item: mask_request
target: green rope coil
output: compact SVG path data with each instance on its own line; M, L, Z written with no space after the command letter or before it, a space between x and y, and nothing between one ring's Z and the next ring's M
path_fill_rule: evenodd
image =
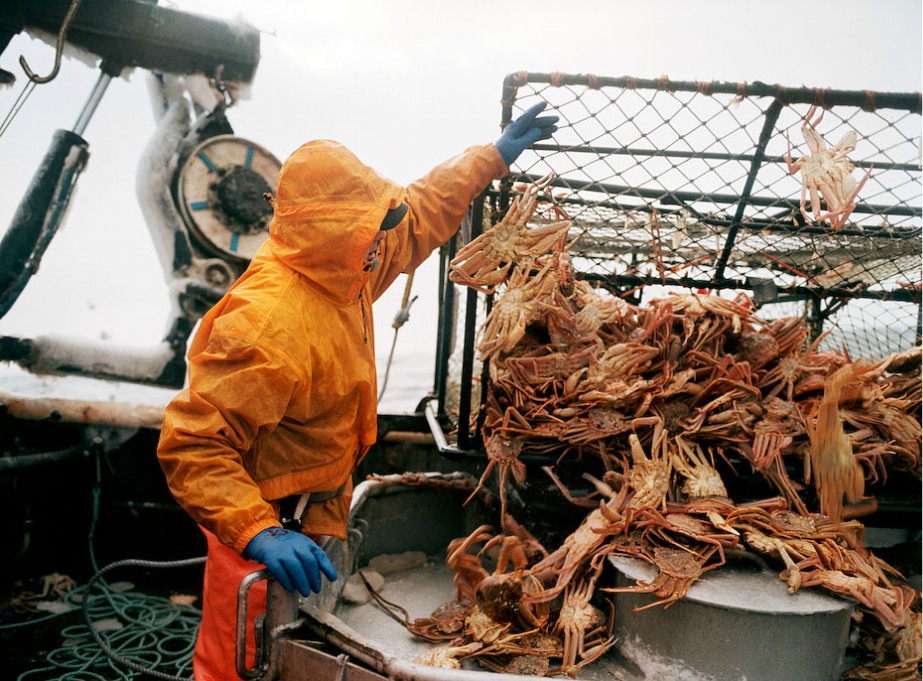
M95 574L88 584L69 593L64 600L75 607L82 607L85 622L61 630L62 645L47 655L48 666L24 672L17 677L17 681L33 679L64 681L108 681L112 679L135 679L142 675L151 676L169 681L185 681L191 678L192 653L202 613L194 606L174 603L167 598L130 591L120 592L113 589L101 579L105 573L121 567L183 567L204 562L204 557L178 561L162 562L139 560L123 560L110 564ZM117 622L117 628L108 629L100 625L108 621ZM48 619L43 617L28 624Z
M16 680L93 681L132 680L142 676L159 678L165 681L191 681L193 651L202 612L194 606L176 603L167 598L130 591L119 592L101 578L110 571L121 567L178 568L205 563L205 557L173 561L154 561L134 559L119 560L98 570L93 543L99 513L100 489L100 462L97 454L97 482L93 489L92 514L88 535L90 561L95 573L87 584L68 593L64 601L73 607L67 613L82 607L84 623L66 627L61 631L62 645L47 655L48 665L21 673ZM45 622L66 613L61 612L23 622L0 625L0 632ZM111 628L101 626L109 620L117 625Z

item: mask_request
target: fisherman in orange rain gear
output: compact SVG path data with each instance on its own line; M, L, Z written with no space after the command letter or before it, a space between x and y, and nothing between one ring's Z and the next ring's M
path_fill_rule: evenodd
M405 189L379 175L339 143L324 140L305 143L286 160L280 172L269 237L242 276L205 316L190 346L188 386L167 406L157 452L173 496L203 529L208 547L203 594L203 617L194 653L195 681L238 679L235 667L236 591L242 578L263 565L282 586L305 596L322 588L322 575L333 582L337 571L315 541L322 534L344 539L354 470L376 439L377 401L372 304L402 272L412 272L435 249L454 235L468 205L492 180L502 176L523 150L556 131L557 116L539 116L545 105L542 101L507 126L495 144L473 147L442 164ZM250 596L250 619L265 607L265 583Z

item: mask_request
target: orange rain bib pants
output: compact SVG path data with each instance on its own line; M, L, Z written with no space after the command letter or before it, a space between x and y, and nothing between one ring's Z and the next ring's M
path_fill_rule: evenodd
M245 559L219 541L216 536L202 528L207 540L207 555L204 578L202 606L202 619L195 646L193 660L194 681L236 681L240 679L236 670L236 650L237 594L240 583L250 573L264 568L261 564ZM266 581L262 580L253 584L248 595L247 629L247 667L252 669L255 659L255 640L253 624L256 617L265 612L267 587Z

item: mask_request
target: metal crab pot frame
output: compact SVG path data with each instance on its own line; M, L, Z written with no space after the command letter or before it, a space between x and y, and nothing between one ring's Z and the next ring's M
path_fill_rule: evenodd
M517 72L503 82L501 127L540 99L561 119L553 139L535 145L520 157L510 176L488 188L472 206L460 235L469 242L508 205L515 182L532 182L552 171L554 201L573 221L569 239L580 238L570 251L578 276L639 304L672 290L750 295L763 319L802 315L823 347L844 348L853 356L875 358L919 344L923 319L921 303L921 94L783 87L761 83L688 82ZM446 274L458 244L451 243L441 251L440 307L434 396L425 404L429 421L444 452L461 456L480 448L477 400L483 401L487 371L476 359L477 328L490 309L491 298L450 283ZM817 132L829 149L855 130L858 144L849 154L856 180L869 173L847 222L835 231L828 222L807 221L801 212L802 174L788 164L809 153L801 128L812 110ZM441 432L455 430L454 445ZM807 217L813 218L808 196Z

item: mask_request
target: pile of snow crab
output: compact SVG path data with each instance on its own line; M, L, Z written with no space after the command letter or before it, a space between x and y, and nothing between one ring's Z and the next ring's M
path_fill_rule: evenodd
M446 562L455 572L456 600L408 627L415 633L442 644L424 662L456 668L466 658L501 672L572 676L613 647L612 594L629 591L651 594L649 607L674 605L703 574L735 560L753 560L776 571L791 592L818 587L852 600L858 629L854 639L875 661L852 671L854 678L913 678L920 666L920 597L899 572L863 546L863 516L876 510L876 499L865 490L894 475L920 482L921 473L921 348L872 362L817 348L802 318L760 319L748 297L677 293L638 307L576 278L568 252L568 222L557 212L539 228L527 227L549 186L547 179L525 188L503 219L461 250L449 269L452 280L497 296L479 332L479 359L490 363L482 432L487 463L474 494L497 490L500 531L486 525L449 545ZM538 476L567 504L587 509L582 521L556 548L548 549L518 520L517 491L528 483ZM658 568L655 579L617 588L600 581L608 555L642 558ZM524 454L554 463L534 472L521 460ZM581 487L563 482L566 469Z

